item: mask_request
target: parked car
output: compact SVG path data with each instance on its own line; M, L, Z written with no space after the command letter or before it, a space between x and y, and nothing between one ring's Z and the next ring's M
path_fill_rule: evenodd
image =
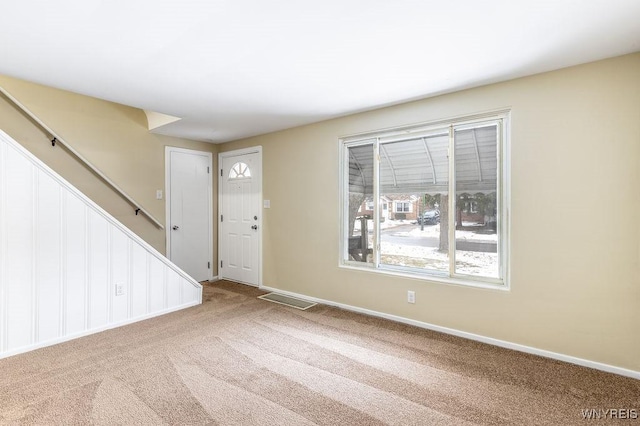
M418 223L420 224L424 223L425 224L435 224L439 223L440 219L440 215L439 210L433 209L435 210L429 210L425 212L420 216L418 218Z

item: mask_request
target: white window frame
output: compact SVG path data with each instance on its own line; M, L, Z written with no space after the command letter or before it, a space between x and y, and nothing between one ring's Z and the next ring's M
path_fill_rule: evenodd
M412 211L411 201L397 200L399 201L394 201L394 206L395 208L394 213L411 213ZM402 206L403 210L398 210L398 206ZM407 206L407 210L404 210L405 205Z
M340 198L338 203L340 215L339 258L339 266L343 268L365 270L372 272L414 278L420 278L437 282L509 291L510 275L509 261L510 255L510 110L500 110L481 114L370 132L339 138L340 160ZM363 145L373 145L374 157L378 159L374 172L374 197L375 207L380 206L379 193L379 154L381 141L402 140L424 134L429 135L448 128L451 136L449 147L450 167L449 194L455 194L455 168L454 131L483 124L498 123L497 160L498 166L497 191L498 207L497 212L499 228L498 252L500 279L455 273L455 244L450 244L450 271L446 273L385 265L380 265L380 213L378 208L374 209L373 219L374 223L373 262L360 262L349 260L346 242L346 233L349 228L345 202L348 198L349 170L348 148ZM455 208L449 208L449 223L455 223ZM455 226L450 226L449 242L455 240ZM456 196L449 196L450 207L454 206Z

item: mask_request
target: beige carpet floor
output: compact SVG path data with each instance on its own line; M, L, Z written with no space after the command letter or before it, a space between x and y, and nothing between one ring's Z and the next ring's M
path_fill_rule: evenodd
M640 410L640 381L512 351L320 305L303 312L255 298L263 292L254 288L222 281L205 287L203 305L25 354L0 360L0 424L25 424L228 425L448 425L469 424L514 425L554 425L585 424L582 409L610 409ZM640 424L640 420L613 420L620 424ZM600 420L590 423L603 424L609 421Z

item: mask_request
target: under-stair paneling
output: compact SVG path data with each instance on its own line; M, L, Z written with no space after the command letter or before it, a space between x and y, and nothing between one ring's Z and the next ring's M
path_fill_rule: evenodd
M108 320L111 322L120 322L125 321L128 317L128 307L127 298L129 283L129 261L130 257L128 241L126 237L120 230L114 229L111 233L110 248L111 252L110 254L111 264L109 276L110 280L109 290L110 294L108 299L111 300L111 307L110 311L113 316ZM116 288L121 285L122 291L120 295L116 295Z
M4 186L6 193L4 199L6 204L4 214L6 230L7 249L6 256L5 296L4 305L5 325L4 336L6 349L11 350L31 344L33 340L34 296L34 270L37 265L34 256L34 169L15 150L7 150L3 168L6 172L7 177Z
M166 270L167 276L167 300L166 304L169 305L177 304L181 303L181 294L182 290L181 285L179 281L179 277L167 268Z
M202 287L154 249L97 206L0 130L0 358L201 303Z
M36 187L37 191L36 204L35 242L37 265L35 265L36 301L35 311L37 315L36 321L35 340L50 340L60 337L60 319L62 315L60 300L62 296L61 281L61 256L62 252L61 217L61 188L50 176L43 174L38 174Z
M149 292L149 310L153 311L162 310L165 306L166 282L166 275L164 269L164 265L156 258L150 256L150 277L152 285L157 289L157 291Z
M62 196L63 207L62 230L63 238L62 251L61 255L63 268L62 274L63 302L62 309L63 315L61 327L62 335L79 333L88 328L87 306L89 277L88 273L89 253L88 239L89 219L89 208L77 198L65 192Z
M106 222L100 220L94 211L90 212L89 221L90 225L88 238L89 242L89 272L90 270L89 279L89 328L97 328L105 326L108 322L108 305L110 293L108 290L110 251L109 242L109 230Z
M184 304L188 303L189 300L193 300L195 298L201 297L201 289L198 289L194 287L183 281L181 281L182 291L182 299L181 303Z
M132 244L131 265L131 274L129 300L131 301L131 315L135 317L143 315L147 312L148 307L147 300L148 289L150 282L148 260L149 255L142 247L136 244Z
M6 317L2 312L6 312L6 278L7 276L6 257L8 243L7 236L7 220L0 219L0 307L0 354L6 350ZM0 143L0 218L5 218L6 216L6 180L4 170L6 170L6 155L7 148L4 144Z

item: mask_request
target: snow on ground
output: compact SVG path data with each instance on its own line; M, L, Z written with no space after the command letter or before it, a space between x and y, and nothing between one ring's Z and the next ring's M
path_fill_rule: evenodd
M381 263L389 265L415 267L433 269L445 272L449 270L449 260L448 253L439 252L437 248L413 246L382 242L380 251L381 255ZM456 251L456 272L463 274L470 274L489 277L498 277L498 258L496 253L477 252L465 251Z
M387 220L380 225L381 230L390 229L406 225L415 225L415 228L409 231L398 231L393 234L397 236L418 237L429 237L438 238L440 234L440 224L432 225L425 224L424 229L420 229L420 225L415 222L398 220L399 221ZM490 234L478 233L484 229L474 223L463 222L463 226L468 228L464 230L456 230L456 240L466 240L481 241L498 242L497 233ZM368 221L368 231L371 235L373 231L373 221ZM360 231L360 222L356 220L354 230ZM479 231L473 231L468 229L476 225Z
M382 230L396 227L405 225L409 225L417 222L413 222L406 220L386 220L379 225ZM368 227L368 231L373 233L373 220L367 220ZM356 220L355 223L354 230L360 231L360 220Z
M484 241L497 242L497 233L489 234L484 234L469 230L456 230L456 240L463 240ZM440 224L434 225L425 225L424 230L421 230L419 225L414 229L407 233L408 236L417 237L439 237L440 233ZM479 227L479 231L483 229Z
M418 245L400 244L381 241L381 264L431 269L448 272L449 268L448 253L443 253L432 247L423 247ZM457 250L456 255L456 273L469 274L490 277L498 277L498 260L497 253L492 253ZM412 238L440 238L440 224L432 225L425 225L423 230L420 225L410 221L399 221L387 220L381 224L381 229L386 230L405 225L414 225L412 229L394 231L393 236ZM497 243L497 233L487 234L468 230L476 224L462 222L467 229L463 230L456 230L456 240L464 240L478 242L484 242ZM369 221L369 237L372 241L373 229L373 223ZM356 220L355 229L359 231L359 221ZM485 231L482 227L478 226L478 231Z

